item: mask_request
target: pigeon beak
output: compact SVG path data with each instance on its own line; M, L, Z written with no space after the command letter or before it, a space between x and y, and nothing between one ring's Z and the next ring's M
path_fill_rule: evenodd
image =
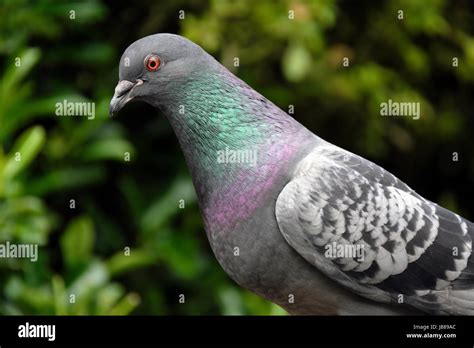
M110 116L113 116L125 106L128 102L134 98L134 96L130 96L132 90L137 86L143 84L143 80L137 79L135 83L127 80L120 80L116 87L114 95L111 100L109 108L109 112Z

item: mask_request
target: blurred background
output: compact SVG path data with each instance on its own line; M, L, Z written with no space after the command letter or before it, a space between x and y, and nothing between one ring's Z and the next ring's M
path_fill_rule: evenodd
M295 118L324 139L371 160L398 176L422 195L474 221L474 117L474 3L467 0L358 1L304 0L272 1L192 1L102 1L0 0L0 243L39 243L39 260L0 259L0 314L258 314L286 314L283 310L238 287L220 268L207 242L190 177L173 131L161 113L142 103L131 103L115 119L108 118L108 105L118 78L119 57L128 45L143 36L159 32L179 33L198 43L243 80L285 110L293 104ZM388 100L421 102L421 118L380 116L380 103ZM95 102L95 118L55 116L55 104L64 100ZM185 294L185 304L179 303L179 294ZM240 67L234 67L234 58L239 57ZM343 67L344 58L348 58L349 66ZM15 160L16 153L21 153L21 161Z

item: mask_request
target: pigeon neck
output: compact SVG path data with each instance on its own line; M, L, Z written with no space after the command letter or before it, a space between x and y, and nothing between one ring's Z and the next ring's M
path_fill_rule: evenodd
M268 186L270 182L292 158L298 141L291 141L303 127L280 109L222 67L212 73L202 74L176 86L166 99L166 103L160 106L172 125L185 155L187 163L190 169L200 202L206 206L208 202L216 202L216 197L230 201L234 199L239 190L263 183ZM234 197L222 197L228 194Z

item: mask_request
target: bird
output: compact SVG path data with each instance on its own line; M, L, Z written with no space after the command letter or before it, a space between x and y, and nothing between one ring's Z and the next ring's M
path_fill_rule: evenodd
M392 174L376 164L322 139L232 73L202 48L190 40L175 34L159 33L138 39L126 49L120 59L119 80L110 103L109 113L112 117L131 101L142 101L161 111L170 123L182 149L195 189L206 235L218 263L237 284L280 306L293 315L474 315L474 258L472 254L474 223L424 198Z

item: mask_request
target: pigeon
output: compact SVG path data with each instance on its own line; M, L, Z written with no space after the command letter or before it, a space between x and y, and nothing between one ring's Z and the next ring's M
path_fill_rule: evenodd
M473 223L421 196L393 175L376 164L323 140L233 74L197 44L179 35L161 33L138 39L127 48L120 59L119 80L110 104L110 114L114 115L131 101L143 101L160 110L169 121L178 139L193 181L207 237L215 257L223 269L237 284L282 307L292 315L404 315L413 314L474 315L474 259L472 255Z

